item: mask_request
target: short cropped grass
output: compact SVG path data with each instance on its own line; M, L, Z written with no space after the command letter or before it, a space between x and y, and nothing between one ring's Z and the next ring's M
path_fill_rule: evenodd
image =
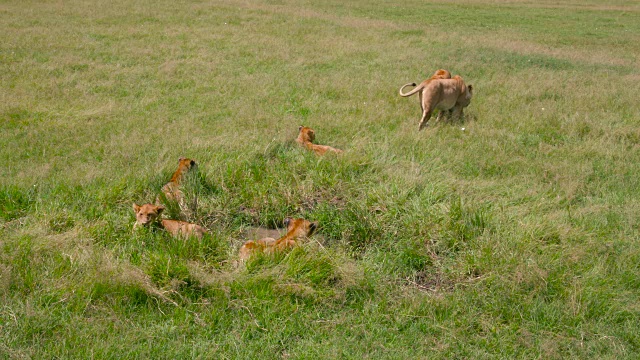
M573 358L633 359L640 357L640 220L640 103L640 7L633 1L500 2L491 0L449 1L202 1L0 1L0 191L0 358L300 358L406 359ZM178 206L167 206L168 217L184 216L210 230L201 241L175 239L157 229L133 230L133 203L155 202L181 156L196 159L200 168L183 185L192 213L180 215ZM462 121L437 123L418 133L419 100L396 95L401 84L421 81L441 67L473 84L476 93ZM278 229L285 217L303 217L320 223L316 236L288 253L258 256L238 267L237 251L251 228ZM294 143L299 124L315 128L318 142L346 150L341 156L316 157Z

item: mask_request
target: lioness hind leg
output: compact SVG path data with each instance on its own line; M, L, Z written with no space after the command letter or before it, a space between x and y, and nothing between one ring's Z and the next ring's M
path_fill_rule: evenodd
M432 114L432 110L428 108L423 111L423 114L419 124L419 130L421 130L425 127L428 126L428 122Z

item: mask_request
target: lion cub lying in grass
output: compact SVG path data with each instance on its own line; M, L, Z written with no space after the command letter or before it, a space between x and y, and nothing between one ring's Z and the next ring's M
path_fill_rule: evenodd
M440 110L436 122L446 113L450 113L454 117L461 118L463 115L463 108L469 106L473 93L473 89L472 85L466 85L461 77L457 75L452 78L450 72L441 68L430 78L424 81L415 88L407 93L403 93L403 89L408 86L416 86L415 82L403 85L399 91L400 96L407 97L412 95L418 93L420 98L420 104L423 112L419 127L420 130L427 126L433 111L437 109Z
M168 201L176 201L179 205L180 209L183 213L189 211L185 199L184 194L180 188L180 184L187 173L196 169L197 167L195 160L181 157L179 160L178 167L172 176L169 182L162 187L162 191ZM158 202L159 198L156 202Z
M309 127L301 126L299 128L299 134L296 140L298 144L314 152L318 155L323 155L327 152L343 153L343 151L339 149L334 148L330 146L313 144L313 142L315 139L315 131Z
M207 233L207 230L201 226L183 221L175 220L161 219L160 216L164 209L164 207L160 205L146 204L140 206L134 203L133 207L136 217L135 229L140 226L158 225L163 228L175 237L180 237L185 238L193 236L199 239L201 239L203 235Z
M251 240L244 243L239 251L239 259L242 262L250 258L252 254L259 252L268 253L272 253L278 251L282 251L297 246L299 240L311 236L317 228L318 224L317 222L313 222L300 218L295 219L287 218L284 221L285 226L287 226L287 233L279 239L269 238L265 238L255 241Z

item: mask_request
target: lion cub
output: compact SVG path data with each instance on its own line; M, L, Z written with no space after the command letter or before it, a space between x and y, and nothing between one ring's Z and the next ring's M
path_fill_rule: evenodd
M315 132L313 129L301 125L299 128L299 134L296 140L298 144L314 152L318 155L324 155L328 151L338 153L342 153L343 151L339 149L334 148L330 146L313 144L313 142L315 139Z
M136 217L135 229L140 226L158 225L163 228L175 237L179 237L186 238L192 236L201 239L203 235L207 233L206 229L196 224L176 220L160 219L160 216L164 209L164 207L159 205L147 204L140 206L134 203L133 207Z
M187 210L187 206L185 201L184 194L180 189L180 184L182 180L186 175L190 171L197 169L197 166L195 161L191 159L181 157L179 160L177 169L172 176L169 182L162 187L162 191L166 197L166 200L177 201L180 207L183 212Z
M265 238L255 241L251 240L244 243L239 251L239 257L240 261L244 261L250 258L252 254L257 252L272 253L275 251L282 251L289 248L295 247L300 239L311 236L317 228L318 224L317 222L313 222L300 218L295 219L289 218L285 218L284 223L287 228L287 233L279 239L269 238Z
M431 78L424 81L415 88L407 93L403 93L403 89L408 86L415 86L415 83L404 84L400 89L399 94L404 97L408 97L418 92L423 113L419 126L419 131L427 126L433 111L436 109L440 110L437 121L443 116L445 111L450 113L456 117L463 117L463 108L469 106L473 93L473 89L472 85L466 85L461 77L457 75L452 78L450 72L442 69L436 72Z

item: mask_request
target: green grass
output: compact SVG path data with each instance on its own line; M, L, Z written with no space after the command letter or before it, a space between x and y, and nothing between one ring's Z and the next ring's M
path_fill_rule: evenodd
M489 0L461 2L305 1L276 0L229 2L59 2L0 1L0 159L0 290L0 358L386 358L473 359L496 358L638 358L640 354L639 145L640 7L632 1L500 2ZM132 203L154 202L182 155L197 160L200 170L184 185L188 200L197 199L197 210L188 217L211 231L201 242L178 240L153 229L133 232ZM416 99L397 96L401 84L421 81L439 68L447 68L473 85L475 93L464 122L438 124L418 133L420 109ZM289 215L320 222L313 240L288 253L254 258L241 268L233 266L247 227L278 228ZM293 143L299 124L315 128L318 142L346 150L343 155L318 158Z

